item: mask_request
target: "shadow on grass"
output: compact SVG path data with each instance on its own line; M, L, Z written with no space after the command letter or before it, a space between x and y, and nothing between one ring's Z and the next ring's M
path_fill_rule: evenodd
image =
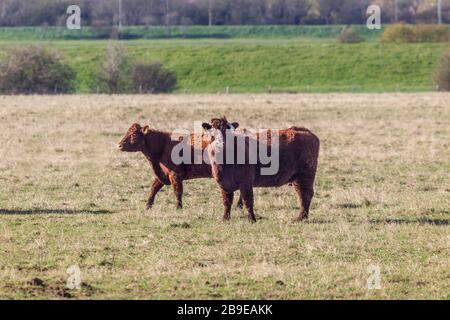
M106 210L87 210L65 209L48 209L39 208L35 209L24 210L6 209L0 209L0 215L31 215L46 214L65 215L63 214L72 215L83 215L81 214L90 215L99 215L112 214L112 211Z
M450 225L450 219L442 219L426 218L410 219L404 218L392 219L389 218L385 219L375 219L369 220L369 223L374 224L392 224L405 225L412 224L433 225Z
M362 204L350 203L345 203L343 204L338 204L336 207L340 209L353 209L362 208L363 206Z
M381 224L404 225L410 225L414 224L423 225L428 225L445 226L450 225L450 219L445 219L423 218L416 219L398 218L396 219L392 218L386 218L384 219L373 219L369 220L369 224ZM309 219L303 222L309 224L335 224L337 221L329 220L316 219L312 218L314 219ZM348 222L352 222L351 220ZM355 222L357 221L352 221Z
M333 224L337 222L331 220L327 220L319 219L309 218L309 219L302 222L302 223L311 224Z

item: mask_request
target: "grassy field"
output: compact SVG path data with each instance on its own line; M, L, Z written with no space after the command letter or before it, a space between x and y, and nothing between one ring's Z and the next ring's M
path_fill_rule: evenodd
M227 86L232 93L256 93L267 92L270 87L273 92L358 92L435 91L435 86L433 81L439 58L448 45L444 44L381 44L374 42L349 45L326 41L312 41L289 39L234 39L230 40L204 39L202 40L141 40L124 42L130 57L130 61L147 62L158 60L164 62L165 66L176 73L179 81L176 93L209 93L224 92ZM75 88L78 93L96 93L98 88L97 78L99 66L103 60L108 41L59 41L53 42L39 41L35 44L47 45L59 49L77 73ZM1 50L24 42L2 42Z
M263 298L267 299L366 298L450 299L450 147L450 94L421 94L225 95L0 97L0 244L0 298L167 298ZM214 181L206 179L185 184L185 208L177 212L172 191L164 188L151 212L144 209L152 175L142 155L121 153L115 150L115 145L132 122L139 121L160 129L191 128L194 120L201 121L223 114L249 128L283 128L293 125L306 125L320 136L322 143L316 189L309 223L293 224L292 220L299 213L297 199L290 187L256 190L256 212L259 222L251 226L243 212L233 209L231 222L223 223L219 191ZM66 288L67 268L73 265L81 267L82 290L71 291ZM381 273L381 290L367 290L368 266L379 266Z
M189 39L209 38L222 39L239 38L290 39L296 38L307 39L335 39L346 26L339 25L304 26L286 25L255 25L251 26L173 26L169 27L163 26L127 26L122 29L119 34L122 39ZM0 40L19 40L23 41L38 40L88 40L109 38L113 29L112 27L98 28L83 27L79 30L69 30L65 27L13 27L15 28L2 27L0 30ZM355 32L366 40L370 41L377 39L383 30L370 30L364 25L356 25L352 27Z

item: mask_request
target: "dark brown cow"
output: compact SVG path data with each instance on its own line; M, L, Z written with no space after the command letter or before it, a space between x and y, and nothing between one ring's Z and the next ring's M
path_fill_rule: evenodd
M253 187L278 187L288 184L292 184L299 197L301 205L300 214L296 221L301 221L308 218L310 205L314 192L314 183L317 167L320 144L319 138L306 128L294 127L278 132L279 140L279 168L277 173L273 175L262 175L260 169L264 167L258 153L256 164L241 164L225 162L217 163L216 159L217 151L226 154L227 142L226 143L228 127L226 118L212 119L211 124L204 123L203 127L211 133L211 142L208 146L208 152L211 160L212 172L214 178L218 183L221 189L224 208L224 219L229 220L234 191L239 189L251 221L255 223L253 192ZM249 147L250 138L262 143L260 135L248 136L243 148L238 145L235 138L240 134L229 133L228 138L234 138L235 154L245 152L247 161L250 152ZM269 153L273 152L271 142L273 136L270 132L265 140Z
M151 129L147 126L142 127L135 122L129 129L118 145L118 149L124 152L142 152L149 162L156 176L151 187L151 192L146 206L148 210L153 206L156 195L164 185L172 185L174 191L177 199L177 208L182 208L183 181L186 180L202 178L212 178L211 166L203 162L202 164L185 164L177 165L172 162L171 157L172 150L180 141L173 141L171 133ZM190 144L193 151L197 140L201 138L202 150L206 148L209 141L202 136L196 136L192 133ZM240 124L234 123L227 126L228 129L232 129L231 125L237 128Z

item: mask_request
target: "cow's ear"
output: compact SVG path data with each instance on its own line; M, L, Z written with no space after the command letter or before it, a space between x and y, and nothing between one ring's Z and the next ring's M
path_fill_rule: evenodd
M202 125L203 129L208 131L209 130L213 127L211 125L207 123L203 123Z
M237 129L239 127L239 123L235 122L234 121L231 125L235 128L233 129Z
M148 125L146 126L144 126L141 130L141 131L144 135L148 134L150 129Z

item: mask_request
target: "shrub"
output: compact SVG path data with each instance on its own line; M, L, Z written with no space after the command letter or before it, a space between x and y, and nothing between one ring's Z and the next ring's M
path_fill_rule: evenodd
M418 25L415 29L415 42L447 42L450 38L450 30L447 25L430 24Z
M126 50L121 44L112 43L107 47L106 52L103 63L100 68L99 81L101 85L108 93L113 94L122 92L126 91L127 83L127 55Z
M440 91L450 91L450 49L446 50L440 59L440 60L437 73L436 76L436 83Z
M75 77L74 71L67 65L62 62L59 53L42 47L34 46L28 46L24 47L19 47L9 50L4 60L0 65L0 92L6 94L38 94L67 93L73 91L73 81Z
M386 27L379 41L388 43L390 42L401 43L424 42L447 42L450 38L450 30L447 25L435 25L431 24L427 25L421 25L393 24Z
M132 72L132 76L134 87L136 92L145 93L165 93L173 91L177 83L177 79L175 73L168 70L164 69L160 62L156 62L149 64L138 64L134 65Z
M338 42L343 43L359 43L364 41L364 38L363 38L358 34L350 27L345 27L347 28L344 28L338 37Z
M389 43L390 42L413 42L414 38L414 31L412 26L411 25L401 24L394 24L387 26L384 31L380 38L380 41L383 42Z

